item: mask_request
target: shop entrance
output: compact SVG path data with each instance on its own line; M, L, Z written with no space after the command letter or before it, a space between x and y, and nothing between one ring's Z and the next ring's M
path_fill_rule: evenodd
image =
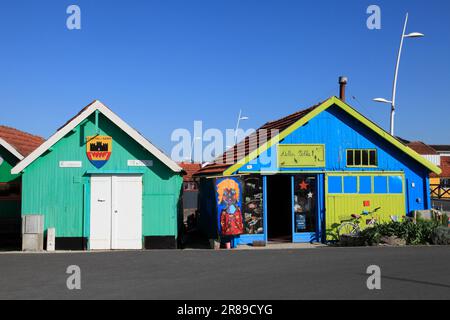
M267 225L268 239L269 241L284 242L292 242L292 189L291 182L292 184L291 176L287 175L275 175L273 176L268 176L267 189Z

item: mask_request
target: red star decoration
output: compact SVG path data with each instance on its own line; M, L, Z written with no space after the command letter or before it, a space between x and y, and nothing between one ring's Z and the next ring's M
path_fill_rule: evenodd
M309 184L304 181L302 181L299 185L301 190L307 190L309 186Z

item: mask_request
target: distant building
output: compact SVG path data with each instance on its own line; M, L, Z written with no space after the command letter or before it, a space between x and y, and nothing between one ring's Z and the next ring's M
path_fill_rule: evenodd
M182 162L178 165L187 173L183 177L183 209L184 221L186 222L188 216L193 214L197 211L198 207L198 183L194 180L193 175L201 168L201 164L199 163L186 162Z
M421 141L414 141L407 143L408 148L409 147L421 155L429 161L434 164L438 166L440 165L440 155L432 146L428 145Z
M444 156L450 156L450 145L430 145L439 155Z
M0 247L18 247L20 244L21 222L21 198L22 182L20 174L11 174L11 169L20 161L45 141L43 138L6 126L0 126Z
M420 141L415 141L413 142L408 142L407 145L412 149L421 155L428 160L441 168L442 172L438 175L435 173L430 173L430 182L431 198L439 198L450 199L450 191L448 190L450 187L450 145L428 145Z

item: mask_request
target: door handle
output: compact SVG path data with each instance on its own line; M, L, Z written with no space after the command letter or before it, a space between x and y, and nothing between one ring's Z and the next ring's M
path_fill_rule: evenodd
M98 202L105 202L107 200L103 199L98 199Z

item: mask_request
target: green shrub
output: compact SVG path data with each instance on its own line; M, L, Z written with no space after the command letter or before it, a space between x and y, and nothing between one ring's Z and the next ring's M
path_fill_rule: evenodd
M444 226L440 226L433 231L431 237L432 243L436 245L450 245L450 228Z
M401 222L392 222L376 225L361 232L361 236L368 245L374 245L379 244L382 237L390 237L394 236L399 238L405 240L408 245L415 245L432 243L431 237L434 230L438 227L439 223L435 221L431 221L419 220L415 222L411 220L406 220Z

